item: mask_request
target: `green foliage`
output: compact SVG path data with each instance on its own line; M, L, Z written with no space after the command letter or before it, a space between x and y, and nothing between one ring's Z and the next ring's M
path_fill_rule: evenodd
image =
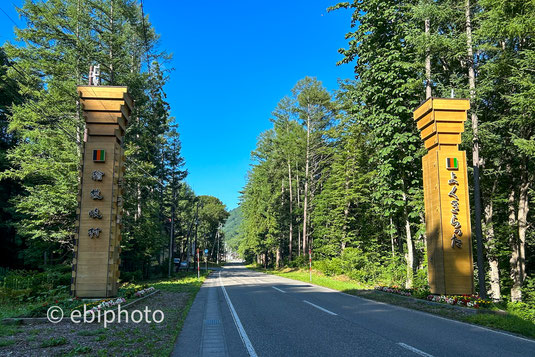
M522 289L523 300L524 302L530 304L534 309L535 307L535 278L531 276L525 280Z
M535 305L522 302L508 302L507 305L507 312L513 315L521 318L525 320L530 321L535 324Z
M127 272L122 272L120 278L122 282L130 282L135 283L133 282L141 281L143 278L143 272L140 270L135 270L137 271Z
M466 317L464 320L468 322L486 326L497 329L504 330L523 335L531 338L535 337L535 324L531 322L514 315L508 315L504 316L491 314L476 314Z
M357 248L346 248L340 257L336 257L313 262L313 267L328 276L337 276L344 275L360 283L367 285L385 284L390 286L395 285L401 285L405 284L406 267L402 259L396 258L388 258L383 260L373 253L365 253ZM427 285L427 279L424 284Z
M4 347L9 346L15 344L15 340L11 340L1 339L0 342L0 347Z
M72 349L69 354L73 356L90 353L92 352L92 348L88 346L84 346L78 345Z
M400 257L390 257L384 260L386 261L381 265L381 274L378 282L390 286L396 285L401 286L405 285L406 273L407 269L405 260ZM420 269L416 275L420 274ZM427 279L424 284L427 285Z
M47 299L67 295L70 287L71 279L71 268L67 266L59 266L43 271L45 272L17 270L10 271L4 276L0 290L0 302L8 303L18 301L18 302L31 301L43 301Z
M43 341L40 346L41 348L45 348L59 346L64 345L68 343L67 339L64 337L55 337L57 338L52 337L47 340Z
M100 329L90 330L83 330L78 332L77 334L80 336L95 336L105 334L107 330L104 328L98 328Z
M323 273L328 276L342 275L344 272L342 268L342 263L341 258L331 258L333 259L328 259L316 261L313 264L313 268Z
M309 265L309 261L307 257L303 255L301 255L296 257L287 264L289 267L294 268L303 268L308 266ZM321 263L319 261L320 265L321 267Z
M243 238L243 236L240 231L240 227L243 219L242 211L240 206L239 206L229 212L229 216L225 223L222 230L224 234L227 247L233 252L237 252L239 248L240 243Z

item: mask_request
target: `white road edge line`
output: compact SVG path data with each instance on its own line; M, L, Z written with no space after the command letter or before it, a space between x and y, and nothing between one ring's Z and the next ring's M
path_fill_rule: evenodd
M400 342L396 344L419 355L421 356L428 357L435 357L432 355L427 353L420 350L416 348L401 342Z
M282 293L286 293L286 292L276 287L272 286L272 288Z
M335 313L323 308L308 301L304 300L302 301L314 307L327 313L332 315L336 316L339 315Z
M224 294L226 300L230 310L237 329L250 357L258 357L251 342L249 339L241 322L228 295L221 278L221 271L219 271L219 277L220 285Z

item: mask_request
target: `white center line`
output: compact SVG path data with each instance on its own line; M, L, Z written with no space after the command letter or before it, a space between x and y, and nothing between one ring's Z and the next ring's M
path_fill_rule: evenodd
M335 313L323 308L308 301L304 300L302 301L312 306L329 314L337 316L338 314Z
M272 288L282 293L286 293L286 292L276 287L272 286Z
M224 294L226 300L239 333L242 340L247 350L250 357L258 357L251 342L249 339L241 322L228 295L221 278L221 270L219 276L220 285Z
M419 355L421 356L428 357L435 357L432 355L427 353L420 350L416 348L401 342L400 342L396 344Z

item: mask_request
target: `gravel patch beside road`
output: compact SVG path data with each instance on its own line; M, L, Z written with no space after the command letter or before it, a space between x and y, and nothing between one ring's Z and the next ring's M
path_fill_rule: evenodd
M180 292L160 291L162 292L128 308L130 313L134 310L145 311L146 307L151 311L159 310L163 311L165 318L161 324L141 322L137 324L131 321L112 324L104 329L103 323L81 324L64 323L54 324L28 324L14 327L14 334L0 339L0 355L5 356L76 356L80 355L103 356L136 356L141 355L168 356L177 336L177 325L182 321L191 303L191 292Z

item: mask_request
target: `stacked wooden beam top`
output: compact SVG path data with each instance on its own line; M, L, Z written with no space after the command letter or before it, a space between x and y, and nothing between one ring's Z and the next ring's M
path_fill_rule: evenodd
M431 151L441 146L441 149L450 149L457 150L457 145L461 143L461 133L464 132L464 123L467 118L467 111L470 105L468 100L461 99L430 98L414 111L414 118L417 122L417 126L421 133L421 137L426 148Z

